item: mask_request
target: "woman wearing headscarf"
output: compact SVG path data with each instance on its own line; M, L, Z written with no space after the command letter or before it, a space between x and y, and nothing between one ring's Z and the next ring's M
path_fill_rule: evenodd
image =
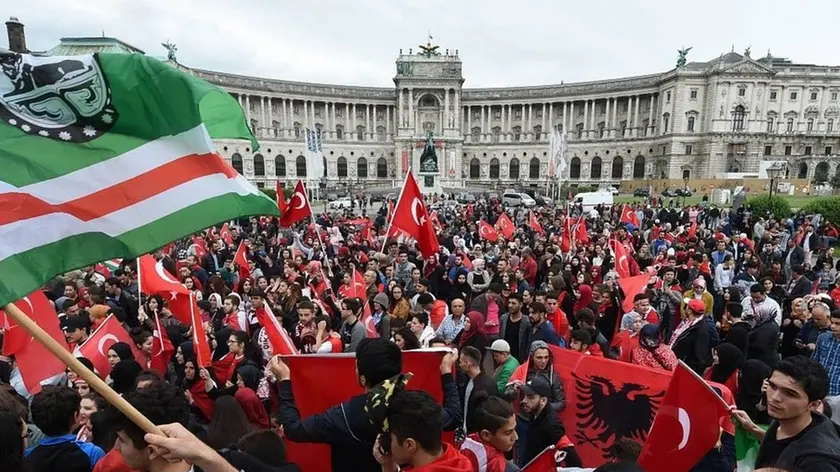
M772 369L763 362L756 360L746 360L741 367L741 374L739 382L739 390L736 396L736 406L741 410L745 411L755 423L765 425L769 424L771 420L766 410L766 403L763 393L763 385L765 380L769 379L772 373Z
M749 320L753 326L749 334L749 347L747 359L752 359L759 360L771 367L775 366L778 360L778 342L780 329L775 320L776 314L775 307L767 304L761 304L754 307L754 316Z
M193 411L202 423L208 423L213 416L213 408L214 402L208 394L203 381L200 376L200 368L194 357L190 355L185 355L183 365L183 375L180 380L176 385L180 385L183 389ZM209 374L211 371L205 371Z
M811 317L803 298L795 298L791 304L791 314L783 320L782 325L780 329L782 338L779 350L782 357L786 357L804 353L796 347L795 341L802 327Z
M711 366L711 341L710 328L705 319L706 307L700 299L691 299L685 306L683 321L677 326L671 338L670 345L675 355L699 375L704 374L707 367Z
M142 367L137 361L133 359L122 360L117 363L112 369L110 376L112 383L112 387L118 394L125 394L134 390L136 377L143 371Z
M483 355L487 342L487 338L485 332L485 320L481 313L477 311L469 311L465 320L464 327L455 338L453 342L460 350L467 346L471 346L477 348Z
M630 362L634 364L658 370L671 372L677 367L678 361L675 355L668 345L660 342L660 330L659 325L653 324L648 324L643 326L639 332L639 345L632 350L630 356Z
M268 429L270 423L265 408L256 393L262 376L262 371L255 365L249 362L239 366L236 370L236 381L237 387L234 397L240 405L251 423L258 429Z
M635 348L639 346L639 333L644 323L641 315L635 312L626 313L622 318L620 328L613 338L610 347L618 352L618 360L625 362L630 362L631 353Z
M485 268L485 260L477 258L473 261L473 268L467 275L466 280L471 290L472 296L477 296L487 291L491 282L491 277L489 273Z
M195 357L192 341L184 341L179 344L173 357L169 365L168 365L166 378L171 384L178 385L183 380L184 374L184 364L186 359Z
M712 366L705 372L704 379L724 385L725 385L733 395L737 395L740 369L744 361L744 355L739 348L732 344L728 343L722 343L712 350Z
M576 313L585 308L588 308L597 313L597 307L594 303L593 293L591 286L586 284L582 284L575 288L573 292L575 299L572 312Z

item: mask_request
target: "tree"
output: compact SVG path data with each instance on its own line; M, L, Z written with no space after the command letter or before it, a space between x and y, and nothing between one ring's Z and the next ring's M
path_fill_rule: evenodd
M827 165L823 166L824 165L818 165L815 170L813 181L814 185L821 185L829 181L828 170Z
M834 193L837 193L840 189L840 172L836 172L829 182L832 188Z

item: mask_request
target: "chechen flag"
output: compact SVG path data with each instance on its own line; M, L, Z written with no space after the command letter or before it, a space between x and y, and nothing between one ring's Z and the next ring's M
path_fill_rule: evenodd
M513 238L515 230L515 226L512 221L507 214L503 212L499 217L497 221L496 226L501 234L505 238L509 240Z
M412 172L408 171L400 198L396 205L391 224L392 229L400 230L416 240L423 256L427 258L437 253L440 246L431 221L427 213L422 194Z
M143 366L145 362L145 357L136 347L132 339L122 325L114 315L109 315L91 335L79 348L79 355L88 359L92 362L97 372L102 378L106 377L110 374L111 368L107 358L109 349L117 342L124 342L131 347L135 358Z
M620 217L620 222L623 223L633 224L637 229L640 225L636 213L633 208L625 204L622 208L621 219Z
M681 361L675 370L639 457L638 463L646 472L686 472L692 469L702 457L714 447L720 435L720 418L729 414L729 409L725 402L696 374Z
M487 241L494 242L498 241L499 236L495 228L483 220L479 222L478 229L480 237L487 240Z
M6 79L0 83L0 235L0 274L14 274L0 280L0 306L19 300L58 274L118 257L131 259L220 222L255 214L278 215L276 204L231 167L218 153L214 139L248 139L255 150L259 147L235 98L225 91L154 58L138 54L104 54L42 57L7 53L0 58Z
M32 394L38 393L41 389L41 382L64 372L67 367L45 347L34 339L23 327L17 325L12 318L8 318L7 323L9 327L4 336L2 354L6 356L15 356L15 360L27 391ZM13 304L62 346L69 351L65 337L60 327L58 317L52 304L41 290L37 290L17 301Z
M295 190L288 202L287 207L280 219L280 226L285 227L290 227L298 222L311 217L312 213L311 207L308 200L305 187L301 179L296 184Z

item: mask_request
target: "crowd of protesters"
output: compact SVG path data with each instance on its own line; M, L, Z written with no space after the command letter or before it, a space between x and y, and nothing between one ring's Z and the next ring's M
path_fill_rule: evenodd
M95 471L222 470L289 471L300 469L286 460L284 440L330 444L332 471L517 471L550 445L558 448L558 467L584 467L558 416L568 402L550 345L670 372L682 361L733 404L732 419L722 420L720 440L693 471L735 471L734 423L762 440L755 467L794 471L840 471L840 404L840 263L832 256L837 230L818 215L760 215L747 206L732 210L705 204L683 208L640 203L588 210L573 206L510 208L491 198L460 206L435 195L426 202L435 212L440 252L424 258L412 240L383 237L388 226L387 203L375 213L323 213L292 228L279 228L277 219L253 217L230 225L232 243L226 243L215 228L156 252L153 256L195 294L212 350L212 368L200 368L189 330L171 315L165 298L138 293L136 262L124 261L112 274L92 267L65 275L43 289L54 302L68 343L76 349L107 316L114 315L131 333L136 346L117 342L107 351L110 385L170 437L146 435L69 370L33 396L24 387L12 358L0 363L0 471ZM355 352L358 380L367 392L314 416L302 419L295 404L289 366L274 355L254 312L268 305L301 354ZM409 380L402 374L402 352L429 347L453 348L441 361L442 406L425 392L402 389ZM151 358L152 334L159 320L176 349L165 372L155 371L135 353ZM612 444L613 461L596 470L635 471L640 445L625 437ZM623 293L614 250L617 244L629 252L631 275L648 274L648 283L637 293ZM490 241L480 235L478 221L496 225L503 212L514 224L513 236ZM241 278L233 257L242 240L247 248L249 278ZM364 298L355 297L357 277L364 279ZM443 431L455 432L455 444L442 442ZM365 316L378 337L372 337Z

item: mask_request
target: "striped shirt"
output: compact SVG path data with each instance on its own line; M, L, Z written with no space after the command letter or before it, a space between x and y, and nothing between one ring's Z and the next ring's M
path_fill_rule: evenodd
M828 396L833 396L840 395L840 341L830 331L819 335L816 342L816 347L814 352L811 357L820 363L826 370L828 374L830 391Z

